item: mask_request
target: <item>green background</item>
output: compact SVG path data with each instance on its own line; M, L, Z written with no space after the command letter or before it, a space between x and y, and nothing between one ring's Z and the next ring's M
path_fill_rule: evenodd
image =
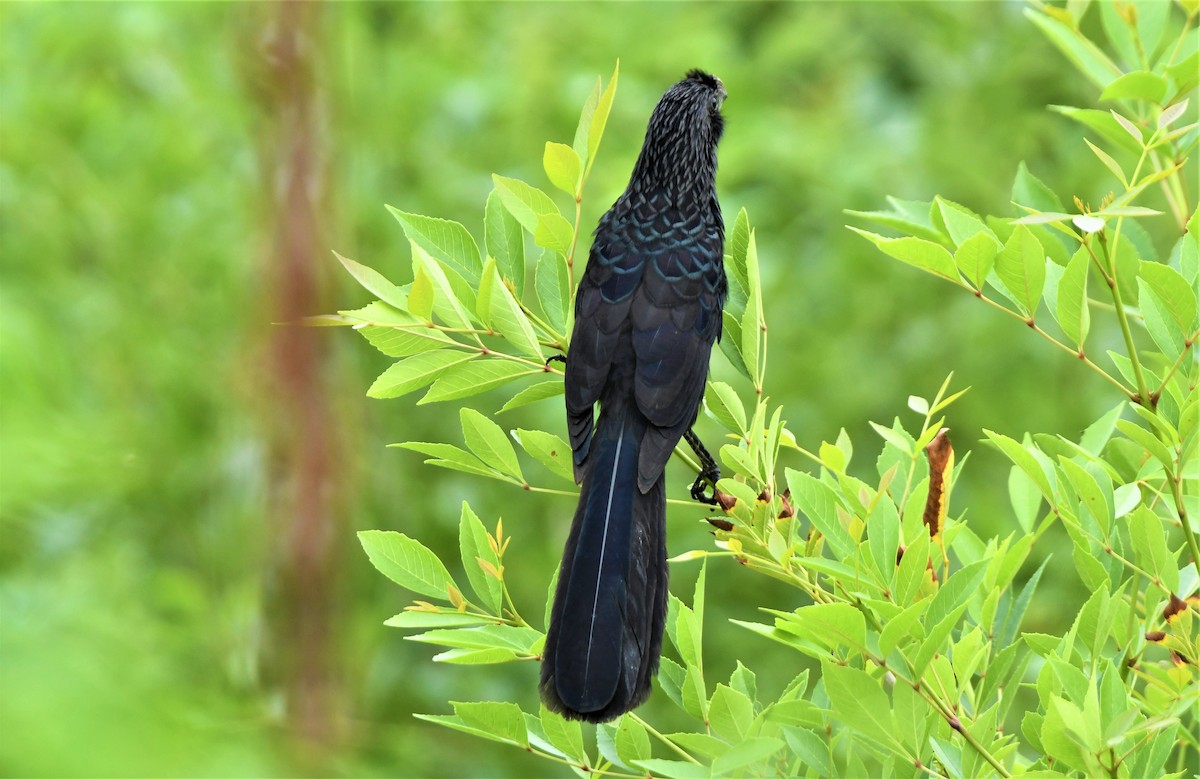
M570 499L534 495L423 466L419 454L383 447L399 440L458 440L456 409L365 399L363 392L389 361L347 330L290 331L277 325L291 289L278 264L281 140L298 129L279 103L288 79L271 44L288 12L283 5L0 5L0 728L0 773L11 775L532 775L552 769L523 754L414 721L412 712L446 713L448 700L498 699L536 706L534 664L458 669L428 663L432 650L381 626L408 598L370 568L352 533L367 528L404 530L454 561L460 500L468 499L489 528L500 515L511 537L508 578L524 613L537 615L573 509ZM1018 437L1027 431L1075 434L1120 399L1093 374L962 292L892 261L846 229L843 209L880 209L886 195L928 200L935 192L984 213L1011 214L1010 183L1022 159L1068 203L1073 194L1095 204L1114 186L1067 119L1044 110L1047 104L1094 106L1095 93L1025 19L1018 4L421 4L312 6L301 18L311 96L313 240L306 242L318 313L361 306L369 297L335 264L331 249L407 282L408 242L382 205L458 220L479 236L492 171L549 188L539 165L545 140L569 141L588 90L620 60L620 87L582 208L588 229L624 187L656 97L692 66L718 73L729 91L718 184L727 219L745 206L757 231L771 341L767 388L806 449L847 429L861 453L853 468L869 475L879 443L866 420L919 422L904 406L908 394L932 395L948 372L971 391L950 410L958 461L973 451L951 506L982 535L1013 531L1003 458L977 445L983 426ZM730 564L711 565L707 659L719 678L741 658L768 688L794 676L796 656L727 625L760 604L792 609L794 596ZM1029 620L1054 619L1083 600L1074 575L1051 567ZM564 431L556 401L510 413L501 424ZM671 522L671 553L710 544L690 514ZM311 356L308 373L286 374L289 347ZM1146 223L1162 252L1171 240L1166 217ZM675 567L675 591L688 594L695 566ZM324 552L326 564L305 565L305 540ZM675 464L674 497L683 497L690 476ZM471 406L492 414L499 395L471 399ZM315 479L320 507L299 505ZM715 374L734 376L718 355Z

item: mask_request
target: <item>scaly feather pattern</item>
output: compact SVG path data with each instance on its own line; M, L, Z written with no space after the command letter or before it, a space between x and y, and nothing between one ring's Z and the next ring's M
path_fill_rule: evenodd
M721 331L721 312L727 289L723 263L724 228L715 189L716 148L723 130L721 106L726 90L717 78L695 69L665 93L651 115L645 140L627 189L600 221L576 298L576 320L566 365L565 394L569 433L581 495L564 553L543 657L540 688L546 706L569 717L602 723L632 709L645 700L658 665L667 600L664 466L674 448L696 418L707 375L711 350Z

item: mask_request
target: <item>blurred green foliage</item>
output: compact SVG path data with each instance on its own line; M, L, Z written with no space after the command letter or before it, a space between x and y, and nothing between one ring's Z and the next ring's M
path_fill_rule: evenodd
M263 37L274 20L272 6L118 4L84 7L0 4L0 772L17 775L526 775L533 767L522 756L467 748L468 740L426 729L410 713L439 711L451 695L449 676L426 670L429 647L406 643L377 626L387 600L403 605L351 546L352 530L401 529L453 548L461 498L491 516L501 514L527 569L552 570L571 511L570 501L484 484L421 466L419 455L382 445L428 438L439 417L415 413L411 401L379 403L361 397L387 360L340 333L321 332L330 410L340 435L337 531L344 536L335 608L340 735L335 748L315 753L297 744L284 719L278 648L270 642L273 565L280 544L272 506L271 424L275 401L264 378L274 290L267 282L273 188L264 163ZM1042 179L1096 203L1112 188L1069 120L1044 110L1047 104L1089 105L1093 93L1012 4L349 4L323 7L310 28L322 118L328 309L366 302L366 295L338 272L328 248L384 270L402 269L410 262L398 225L381 204L479 225L477 208L491 187L490 172L541 182L541 145L548 139L569 140L582 99L596 77L621 58L621 90L590 182L584 222L593 223L624 187L654 99L688 67L702 66L722 76L730 94L718 184L728 214L744 206L754 215L772 333L771 386L790 415L789 426L807 443L832 439L844 425L856 439L870 436L867 419L889 419L908 393L931 393L950 369L974 390L955 406L955 443L961 454L984 427L1018 437L1027 430L1075 435L1115 399L1099 380L998 316L982 316L971 299L882 258L843 226L842 210L876 208L886 193L913 198L935 191L982 212L1007 211L1012 170L1022 160ZM742 645L723 617L737 614L743 586L763 587L733 571L709 571L712 665L728 674ZM980 447L956 489L973 506L996 506L969 518L983 533L1008 515L1001 455ZM457 673L482 699L534 700L534 666L496 674L491 668ZM1039 609L1082 600L1070 572L1047 571ZM514 598L544 597L544 582L514 584ZM544 429L558 429L551 409L524 409ZM679 587L691 587L687 570L676 571ZM698 528L674 524L675 539Z

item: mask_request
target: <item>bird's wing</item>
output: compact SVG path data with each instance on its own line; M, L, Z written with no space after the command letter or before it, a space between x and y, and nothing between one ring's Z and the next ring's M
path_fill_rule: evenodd
M610 379L614 358L620 350L623 330L627 333L629 311L641 278L645 263L642 257L630 249L626 237L607 228L603 220L590 251L589 260L576 295L576 319L565 371L565 394L570 442L573 451L577 478L582 477L579 469L588 454L593 429L593 408Z
M680 240L675 247L659 251L648 263L630 309L633 345L637 360L635 395L638 407L652 424L643 441L639 464L639 485L644 491L657 480L676 443L695 419L708 371L711 348L720 331L725 282L719 236L712 240Z

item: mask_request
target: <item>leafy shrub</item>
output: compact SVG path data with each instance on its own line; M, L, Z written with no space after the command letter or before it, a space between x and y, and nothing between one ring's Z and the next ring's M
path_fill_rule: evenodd
M1103 3L1095 13L1124 70L1080 30L1087 3L1027 10L1028 16L1117 109L1053 107L1088 130L1088 145L1121 187L1092 206L1078 197L1069 208L1022 164L1013 185L1014 214L983 216L938 196L930 202L890 200L888 210L850 214L901 234L895 238L852 227L884 253L955 284L1036 333L1110 384L1121 401L1073 440L1044 434L1015 439L986 430L987 441L1013 463L1007 475L1015 525L1006 537L980 538L951 503L956 468L943 414L958 396L948 378L931 398L908 398L919 424L874 424L883 444L863 455L844 432L834 441L802 447L764 391L768 341L754 232L744 210L732 221L725 260L731 284L721 350L746 383L709 382L704 411L727 431L719 515L711 517L716 549L695 549L673 559L701 561L690 605L671 595L658 695L673 702L692 727L665 734L635 713L589 731L546 710L526 711L514 702L452 702L453 714L417 715L430 722L517 747L583 774L689 776L759 774L794 776L1179 775L1200 767L1200 630L1195 519L1200 512L1197 279L1200 275L1200 221L1183 183L1198 134L1189 100L1197 79L1196 2L1188 2L1181 20L1168 4ZM575 217L562 213L545 191L499 175L485 206L483 250L462 224L393 210L412 246L413 278L401 286L346 258L341 262L379 300L316 322L354 326L372 345L396 360L367 393L381 399L426 390L417 405L461 400L500 388L509 395L500 412L561 395L561 370L546 358L566 350L579 252L580 204L616 90L616 71L606 89L598 83L584 106L573 144L547 143L543 162L549 181L574 199ZM376 568L420 599L385 624L417 632L412 639L444 647L435 662L477 664L537 661L545 634L516 605L505 582L520 573L499 520L491 531L465 501L460 512L461 575L454 576L438 554L401 532L366 531L359 538ZM802 593L806 606L736 621L750 633L816 660L821 674L800 673L776 695L759 689L753 668L739 662L728 680L706 677L703 650L705 580L709 557L778 579ZM570 446L552 431L503 428L489 416L464 406L458 413L463 442L407 442L426 462L533 491L572 494ZM1050 633L1023 632L1022 621L1053 552L1043 539L1055 524L1066 528L1076 572L1092 595ZM1170 219L1177 238L1161 258L1142 220ZM527 239L540 255L526 278ZM1167 214L1145 205L1160 191ZM529 459L546 468L527 477Z

